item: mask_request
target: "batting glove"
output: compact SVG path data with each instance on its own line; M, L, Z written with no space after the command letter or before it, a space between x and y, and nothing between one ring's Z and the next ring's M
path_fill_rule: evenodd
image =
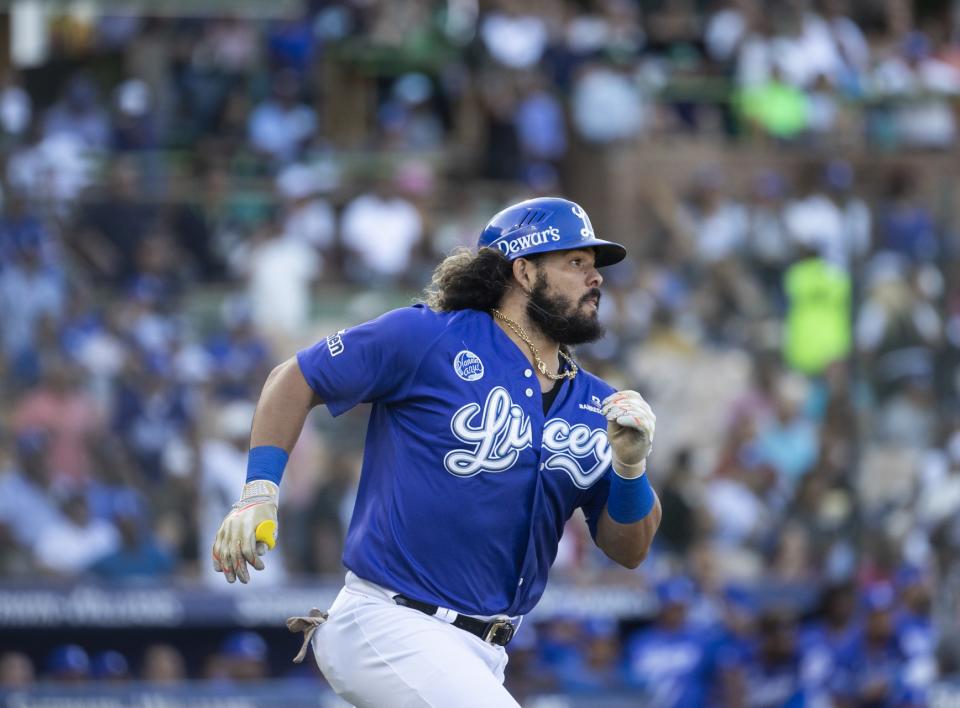
M608 421L608 438L612 446L615 471L623 478L635 478L644 474L646 467L645 461L652 449L656 418L649 405L637 392L629 390L613 393L603 401L601 411Z
M278 485L267 480L258 480L247 483L244 487L240 500L234 504L230 513L226 516L219 529L212 550L214 571L224 573L228 582L233 583L237 578L243 583L249 583L248 563L258 570L263 570L264 564L260 557L275 546L277 533Z

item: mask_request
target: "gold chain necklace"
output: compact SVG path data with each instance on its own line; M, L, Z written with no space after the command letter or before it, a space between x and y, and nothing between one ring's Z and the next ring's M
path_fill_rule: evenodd
M574 361L560 348L559 353L566 361L570 368L558 374L548 372L546 363L542 360L537 349L520 325L508 318L498 308L492 308L491 311L494 316L502 321L522 340L526 343L532 352L537 370L543 375L551 380L556 381L564 379L573 379L578 372L578 368Z

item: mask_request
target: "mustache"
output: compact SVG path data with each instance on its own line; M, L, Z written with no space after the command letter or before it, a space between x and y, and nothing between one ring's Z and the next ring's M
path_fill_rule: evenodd
M591 299L595 299L598 307L600 303L602 295L600 290L598 288L594 288L589 291L582 297L578 303L578 307L584 304Z

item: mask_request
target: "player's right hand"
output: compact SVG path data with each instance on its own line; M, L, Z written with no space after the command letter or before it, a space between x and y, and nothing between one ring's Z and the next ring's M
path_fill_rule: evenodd
M222 572L228 582L233 583L238 577L243 584L249 582L248 563L258 570L263 570L264 566L261 556L276 544L278 485L266 480L256 480L245 485L240 500L233 505L232 509L221 524L212 548L213 565L215 572Z
M628 390L613 393L602 402L601 411L608 421L608 435L614 458L614 468L622 477L629 478L640 477L646 470L646 459L652 451L656 421L656 417L648 404L637 391Z

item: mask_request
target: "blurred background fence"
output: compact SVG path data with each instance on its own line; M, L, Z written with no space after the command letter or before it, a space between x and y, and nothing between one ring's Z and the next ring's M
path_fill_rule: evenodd
M589 369L650 399L661 423L651 471L665 516L653 553L637 572L617 568L594 549L579 518L568 525L547 593L511 646L507 684L524 705L784 705L798 697L838 705L955 705L960 601L960 422L957 120L960 90L960 9L954 1L607 0L160 2L14 0L0 11L0 566L0 695L9 705L158 704L336 704L315 667L291 665L298 641L282 629L283 617L328 604L342 579L340 552L359 468L367 412L313 413L291 460L281 497L281 543L251 587L229 587L208 566L209 543L245 477L245 451L254 402L270 368L306 344L415 299L437 261L456 247L472 246L484 221L507 202L559 192L585 205L600 235L629 245L630 259L604 272L604 340L577 351Z

